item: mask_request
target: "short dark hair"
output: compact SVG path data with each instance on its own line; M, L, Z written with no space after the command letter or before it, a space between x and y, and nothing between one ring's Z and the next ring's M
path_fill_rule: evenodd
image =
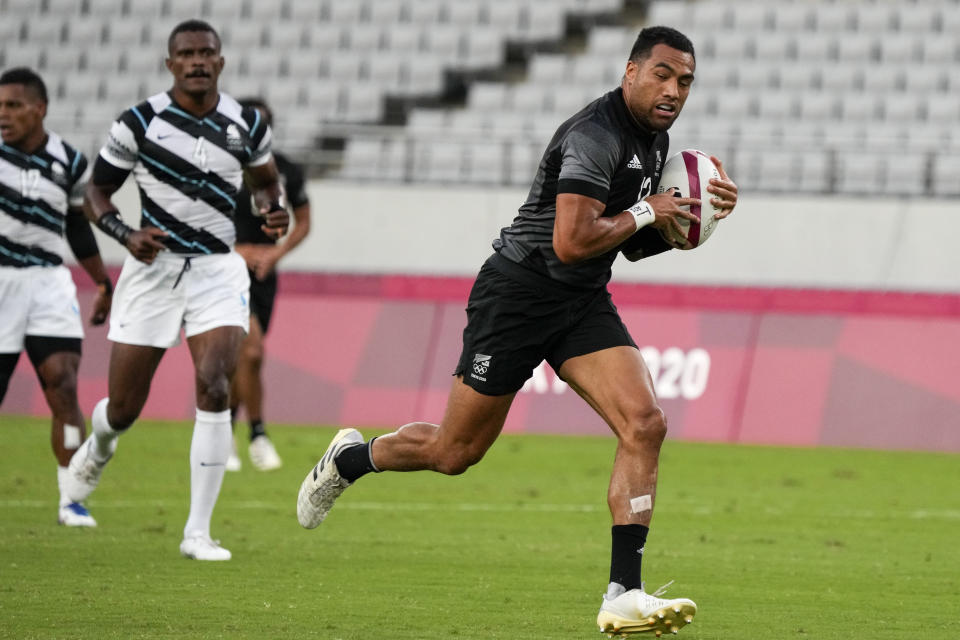
M637 62L649 56L654 46L658 44L663 44L683 52L689 53L696 59L693 43L684 35L675 29L665 26L651 26L641 30L631 50L629 60Z
M45 103L48 103L48 96L46 86L43 80L37 73L30 69L25 67L17 67L5 71L0 77L0 85L15 84L21 84L35 92L38 97Z
M221 40L216 30L207 22L197 19L190 19L180 23L173 28L168 39L168 52L172 53L174 39L177 34L185 32L208 32L213 34L216 40L218 51L221 45Z
M259 109L265 113L265 118L267 126L272 126L272 111L263 98L254 96L238 99L238 103L243 107L249 107Z

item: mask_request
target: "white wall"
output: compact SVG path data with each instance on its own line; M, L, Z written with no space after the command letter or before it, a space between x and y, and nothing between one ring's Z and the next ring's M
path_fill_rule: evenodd
M742 195L737 211L720 225L708 244L691 252L675 251L636 263L621 260L613 266L616 280L695 284L794 286L960 292L960 253L952 245L960 235L960 201L766 196ZM501 227L510 223L527 190L468 187L402 186L313 180L308 188L313 208L313 229L306 241L281 264L283 269L370 273L393 272L473 276L491 250L491 242ZM130 180L114 199L129 224L139 224L137 193ZM108 262L119 263L125 253L115 242L100 235L101 250Z

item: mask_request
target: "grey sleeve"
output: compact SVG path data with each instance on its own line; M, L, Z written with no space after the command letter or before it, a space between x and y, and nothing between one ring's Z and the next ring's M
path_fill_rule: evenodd
M567 181L586 182L606 192L610 186L620 153L620 140L610 132L592 123L585 123L569 131L561 146L562 160L558 180L561 184Z

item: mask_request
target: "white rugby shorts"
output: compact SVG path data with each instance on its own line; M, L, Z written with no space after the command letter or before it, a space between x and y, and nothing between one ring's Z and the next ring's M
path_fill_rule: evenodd
M61 337L66 338L83 338L83 325L74 282L67 266L37 266L21 268L0 266L0 353L18 353L23 350L25 336Z
M237 253L217 254L190 258L186 267L187 259L163 250L149 266L127 255L114 291L108 340L120 343L167 348L179 345L181 327L188 338L218 327L237 326L249 331L249 277L245 262Z

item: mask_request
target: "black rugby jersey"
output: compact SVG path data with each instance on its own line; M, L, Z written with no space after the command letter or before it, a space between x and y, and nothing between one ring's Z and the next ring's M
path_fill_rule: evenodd
M171 252L190 256L229 252L235 241L234 217L239 203L244 168L263 165L270 160L271 131L255 108L242 108L231 96L221 93L216 107L202 118L195 117L176 104L168 93L160 93L125 111L113 125L107 143L100 152L100 160L120 169L133 172L139 190L141 209L140 227L155 227L169 233L163 242Z
M47 132L47 142L41 149L29 154L24 153L8 145L0 143L0 266L22 267L35 266L54 266L62 264L66 248L64 233L68 209L82 207L84 188L89 176L88 163L84 155L62 140L56 133Z
M278 240L264 233L261 227L264 222L263 217L258 214L250 193L244 185L239 198L235 221L237 243L275 244ZM286 202L293 210L309 202L306 194L304 173L301 167L291 161L281 153L274 151L273 155L278 169L279 179L284 191Z
M647 255L670 249L655 229L645 227L621 245L603 254L575 264L564 264L556 256L552 245L557 193L574 193L590 197L605 203L604 217L616 215L656 190L667 154L669 138L666 132L650 132L640 127L627 111L621 87L596 100L560 125L547 147L528 196L511 225L502 229L493 246L502 256L550 278L576 287L595 288L604 286L611 278L611 266L620 249L641 233Z

